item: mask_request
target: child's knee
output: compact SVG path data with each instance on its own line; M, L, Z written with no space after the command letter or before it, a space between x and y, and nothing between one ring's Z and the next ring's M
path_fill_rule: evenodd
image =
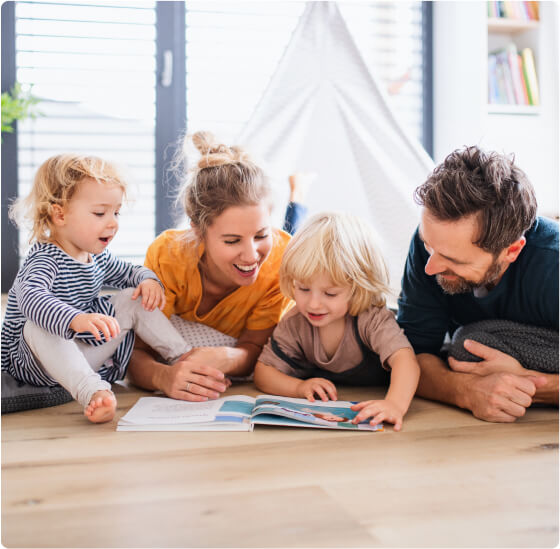
M25 341L32 349L36 347L36 341L43 340L47 338L56 337L51 334L33 322L29 320L24 323L23 336Z
M134 292L134 288L128 288L118 292L111 297L110 300L115 310L115 316L122 328L128 327L127 325L134 317L136 311L140 308L142 308L141 301L141 296L140 296L133 300L132 296Z

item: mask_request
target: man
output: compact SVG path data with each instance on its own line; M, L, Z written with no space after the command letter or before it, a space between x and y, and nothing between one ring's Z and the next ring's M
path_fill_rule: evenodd
M537 206L534 191L525 174L507 157L494 153L487 153L475 146L452 152L415 192L415 201L422 206L421 222L411 242L399 299L398 320L414 348L421 367L421 377L417 395L468 409L477 417L488 421L511 422L522 416L532 403L558 404L558 359L552 366L556 373L543 373L528 369L512 356L475 341L465 341L464 348L482 361L469 362L448 358L442 348L446 333L452 336L458 327L485 320L504 320L548 329L557 345L559 295L558 260L558 223L536 216Z

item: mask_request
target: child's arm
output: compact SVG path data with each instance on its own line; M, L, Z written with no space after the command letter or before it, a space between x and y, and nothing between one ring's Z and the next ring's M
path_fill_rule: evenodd
M258 361L255 368L254 377L254 382L258 389L266 393L276 395L299 398L306 398L313 403L315 400L314 394L324 401L333 400L337 400L337 393L336 388L332 382L323 378L312 378L304 380L290 376L273 367Z
M370 417L370 424L375 425L383 421L387 421L394 424L395 431L402 429L403 418L407 411L417 388L420 374L420 368L412 348L402 348L393 353L387 360L391 368L391 382L384 400L375 400L363 401L351 408L359 413L352 422L356 424Z
M103 281L106 285L120 289L132 287L136 287L146 280L152 280L156 282L163 288L163 286L157 276L151 269L143 266L133 264L113 255L107 250L103 258L106 262L104 266L105 272Z
M132 287L136 287L131 299L136 299L141 296L142 305L147 311L152 311L156 308L163 310L166 300L163 285L154 272L149 268L129 263L113 255L107 251L106 256L104 283L109 286L121 289Z
M27 259L24 269L19 273L15 293L18 306L24 317L52 334L67 339L74 338L74 331L70 327L72 320L83 312L70 304L63 301L54 295L51 290L55 280L59 274L57 262L47 253L35 253Z

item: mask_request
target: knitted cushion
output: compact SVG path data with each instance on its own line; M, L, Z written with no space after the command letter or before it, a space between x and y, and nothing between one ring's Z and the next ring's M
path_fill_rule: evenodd
M470 324L459 328L455 333L448 349L450 356L461 361L478 362L482 359L470 353L464 348L463 344L466 339L470 339L503 352L515 358L525 368L547 373L559 373L559 334L557 330L521 324L504 320L487 320Z
M2 372L1 383L1 414L33 409L53 406L66 403L73 400L72 396L62 386L48 387L40 387L34 386L18 381L6 372Z

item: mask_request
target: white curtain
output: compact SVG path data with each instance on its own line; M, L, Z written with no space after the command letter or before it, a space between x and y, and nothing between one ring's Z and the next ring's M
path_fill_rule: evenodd
M318 177L309 192L307 203L312 213L324 210L346 210L361 216L369 221L375 229L390 272L392 286L398 289L411 236L418 222L418 212L412 198L413 189L424 181L433 168L433 162L418 142L405 131L389 107L385 93L368 69L335 2L309 2L263 97L236 142L244 146L263 161L279 183L281 195L286 195L288 174L297 171L317 172ZM283 210L281 206L276 214L281 217Z

